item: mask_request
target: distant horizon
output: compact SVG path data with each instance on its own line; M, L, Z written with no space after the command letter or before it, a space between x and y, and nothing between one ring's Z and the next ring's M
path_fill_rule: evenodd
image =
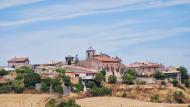
M83 1L78 1L70 0L68 1L52 0L1 0L0 4L0 66L3 66L7 64L7 60L16 56L21 56L29 57L32 63L45 63L52 60L64 61L65 56L78 54L79 59L84 59L86 55L85 52L88 47L92 46L98 53L102 52L114 57L117 56L121 58L124 64L128 64L140 61L146 61L160 63L166 66L184 66L190 71L190 14L190 0L114 0L103 1L101 0Z

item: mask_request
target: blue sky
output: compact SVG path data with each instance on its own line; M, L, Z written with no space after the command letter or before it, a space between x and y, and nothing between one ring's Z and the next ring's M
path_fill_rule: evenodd
M107 53L114 56L118 56L122 58L124 63L130 63L138 61L151 61L164 64L167 66L171 65L178 66L186 66L190 71L190 4L190 0L0 0L0 65L6 65L7 60L15 56L26 56L30 57L31 63L45 63L51 60L55 60L57 61L64 60L64 57L69 54L72 55L78 54L80 59L85 59L85 50L91 45L99 52Z

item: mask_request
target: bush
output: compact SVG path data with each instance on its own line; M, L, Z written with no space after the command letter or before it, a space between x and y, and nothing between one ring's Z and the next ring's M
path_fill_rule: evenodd
M83 79L79 78L79 83L75 86L76 88L76 92L78 92L83 91L84 85L83 87L82 80Z
M87 85L85 86L88 88L92 88L90 89L97 87L96 83L93 81L88 81Z
M190 105L187 106L190 107Z
M0 76L3 76L8 74L10 72L8 71L7 71L3 69L4 70L0 70Z
M100 96L111 95L112 91L112 90L108 88L103 87L101 88L94 88L89 90L89 94L92 96Z
M161 72L157 72L154 74L154 78L158 80L164 80L166 77L167 76L163 73Z
M63 76L63 78L62 78L64 82L64 85L67 86L71 86L72 84L70 80L70 77L68 76Z
M75 100L73 100L69 99L71 100L60 102L62 103L57 106L59 107L82 107L80 105L76 104Z
M174 100L178 103L183 103L184 101L184 97L185 99L183 92L181 91L177 91L173 93L173 96Z
M108 78L108 83L113 84L115 84L117 81L117 77L113 75L110 75Z
M45 92L49 91L49 87L46 83L42 82L41 85L42 83L41 87L41 91Z
M189 88L190 86L190 81L189 80L185 80L184 83L187 88Z
M152 96L151 95L150 100L152 102L159 102L159 95L157 94Z
M136 83L138 85L145 85L146 83L146 81L141 80L137 80Z
M63 94L63 89L61 85L57 85L54 87L54 91L58 93Z
M51 99L47 104L47 107L56 107L56 103L55 99Z
M24 82L27 88L28 87L31 85L35 86L36 83L40 83L41 79L40 75L36 73L29 73L25 75L24 78Z
M2 86L0 86L0 93L7 93L12 91L12 86L6 85L8 86L4 85Z
M178 85L178 81L177 80L173 80L172 82L174 87L177 87Z
M165 81L161 81L161 85L166 86L166 82Z
M13 88L16 93L22 93L25 87L24 88L24 84L23 80L16 80L12 81L12 86Z
M123 98L126 98L127 96L126 92L125 94L124 92L122 95Z

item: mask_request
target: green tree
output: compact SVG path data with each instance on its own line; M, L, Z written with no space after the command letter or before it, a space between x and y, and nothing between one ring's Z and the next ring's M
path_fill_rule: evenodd
M61 67L60 67L56 69L56 72L61 73L59 74L65 75L65 69Z
M93 81L88 81L87 86L86 84L87 88L92 88L90 89L97 87L96 83Z
M104 73L99 72L101 73L97 73L95 79L96 82L98 87L101 87L102 86L102 82L105 81L105 75L102 74Z
M24 88L24 84L23 80L16 80L12 81L12 86L15 91L15 92L19 93L23 92Z
M79 78L79 83L75 86L77 90L76 91L78 92L83 91L84 85L83 87L82 80L83 79Z
M7 71L3 69L1 70L0 71L0 76L3 76L8 74L10 72L8 71Z
M128 69L130 70L127 70L127 74L129 74L134 77L138 76L137 75L136 71L132 69Z
M117 77L113 75L110 75L108 78L108 83L113 84L115 84L117 81Z
M175 79L172 81L174 87L177 87L179 82Z
M24 66L25 67L22 67L18 69L16 69L16 73L19 74L25 74L30 73L34 73L33 69L32 69L28 67Z
M40 83L41 79L40 75L36 73L29 73L25 75L24 76L24 82L26 86L26 87L35 86L36 83Z
M133 81L135 78L133 75L126 73L122 76L122 78L124 83L131 85L134 84Z
M100 73L105 76L106 75L106 71L105 70L101 70Z
M184 83L184 81L189 79L188 72L188 71L185 67L181 67L177 69L181 72L181 82Z
M62 78L64 82L65 87L66 86L71 86L72 84L69 76L65 76Z
M185 80L184 83L187 88L189 88L190 86L190 81L189 80Z
M44 82L40 83L42 84L41 89L41 91L45 92L49 91L49 86Z
M167 77L166 76L164 73L160 72L156 72L154 75L154 79L155 78L158 80L163 80Z

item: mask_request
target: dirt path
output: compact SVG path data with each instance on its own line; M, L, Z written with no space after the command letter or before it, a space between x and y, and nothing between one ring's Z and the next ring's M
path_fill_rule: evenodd
M80 107L187 107L187 104L180 105L176 104L170 104L156 103L146 102L135 100L123 98L115 97L91 97L93 98L88 98L77 100L76 102L82 106Z
M51 95L43 94L0 94L0 107L45 107L45 103L47 99L51 97Z

